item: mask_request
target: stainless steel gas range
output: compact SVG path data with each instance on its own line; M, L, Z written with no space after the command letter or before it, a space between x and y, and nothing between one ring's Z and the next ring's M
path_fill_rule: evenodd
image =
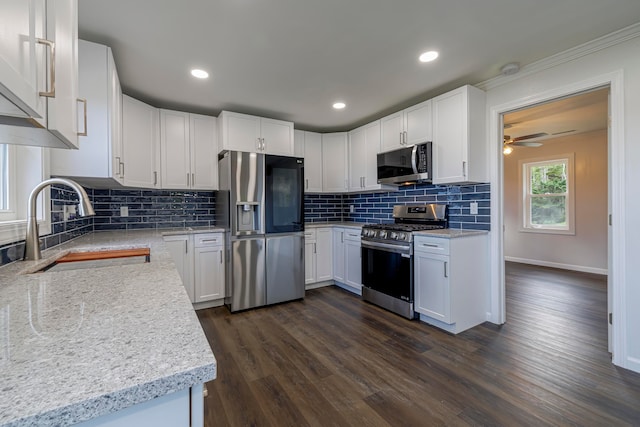
M448 206L444 204L428 204L415 206L395 205L393 211L394 224L368 224L363 226L361 235L362 255L362 296L363 300L370 302L412 320L416 317L414 311L413 239L415 231L448 228Z

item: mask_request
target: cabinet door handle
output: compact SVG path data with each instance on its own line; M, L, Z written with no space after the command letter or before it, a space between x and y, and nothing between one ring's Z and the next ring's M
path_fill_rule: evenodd
M80 136L86 136L88 135L87 130L87 100L82 98L77 98L77 101L83 103L83 117L84 115L83 124L83 132L78 132L77 135Z
M188 242L189 241L185 240L185 253L188 253Z
M124 162L120 162L121 172L121 176L124 177L125 173L125 166Z
M445 261L444 264L444 277L447 278L448 276L448 262Z
M406 146L407 143L407 131L404 131L403 134L403 141Z
M309 187L309 180L307 179L305 179L305 189L308 189Z
M157 184L157 171L154 171L154 181L153 185L156 186Z
M467 175L466 168L466 161L464 161L462 162L462 166L463 176L467 177L465 176Z
M45 39L38 38L37 41L40 44L44 44L50 48L50 61L49 66L50 82L49 91L43 91L39 92L39 95L45 97L55 97L56 93L55 88L56 79L55 78L55 42Z
M221 249L220 252L220 264L223 264L223 253Z
M194 187L195 187L195 173L191 173L191 186Z
M190 174L188 173L186 173L187 185L187 187L189 187L190 179Z
M403 143L402 132L400 132L399 135L399 144L402 145Z
M341 232L341 243L344 243L344 232Z
M317 252L317 248L316 243L313 243L314 247L314 254L318 253Z
M256 144L256 148L258 151L261 150L261 138L258 137L257 140Z
M117 175L121 175L121 157L116 156L116 157L113 158L115 159L118 166L118 168Z
M436 244L431 244L423 243L422 245L426 247L438 248L439 246Z
M266 149L266 145L265 138L262 138L262 150L265 151Z

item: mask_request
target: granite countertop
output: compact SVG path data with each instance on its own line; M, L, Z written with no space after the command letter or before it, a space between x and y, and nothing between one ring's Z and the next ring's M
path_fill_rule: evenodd
M433 230L418 231L414 233L417 236L427 236L445 238L455 238L466 237L476 235L487 234L490 232L483 230L474 230L452 229L437 229Z
M345 221L337 222L319 222L305 223L305 229L310 228L334 227L348 227L357 228L361 229L365 224L365 223Z
M0 420L0 426L65 426L115 411L214 379L216 375L216 361L170 255L166 249L162 237L165 231L97 231L43 252L43 261L17 261L0 268ZM26 274L71 251L132 248L149 246L151 262L98 268ZM181 229L181 234L206 231Z

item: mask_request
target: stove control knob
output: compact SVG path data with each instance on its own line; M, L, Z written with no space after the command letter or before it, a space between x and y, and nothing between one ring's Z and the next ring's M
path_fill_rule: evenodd
M381 230L379 231L379 235L378 237L383 239L387 238L387 231L385 230Z
M391 232L390 237L392 239L397 240L400 233L395 232Z

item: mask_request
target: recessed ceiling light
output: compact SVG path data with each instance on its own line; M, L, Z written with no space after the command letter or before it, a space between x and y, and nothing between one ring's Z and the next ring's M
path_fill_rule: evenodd
M202 79L208 78L209 76L208 72L205 71L200 69L192 69L191 71L191 75L197 78Z
M422 62L429 62L435 60L439 55L440 54L436 51L428 51L423 53L419 56L419 60Z
M333 108L336 109L343 109L347 106L346 105L344 102L336 102L333 104Z

